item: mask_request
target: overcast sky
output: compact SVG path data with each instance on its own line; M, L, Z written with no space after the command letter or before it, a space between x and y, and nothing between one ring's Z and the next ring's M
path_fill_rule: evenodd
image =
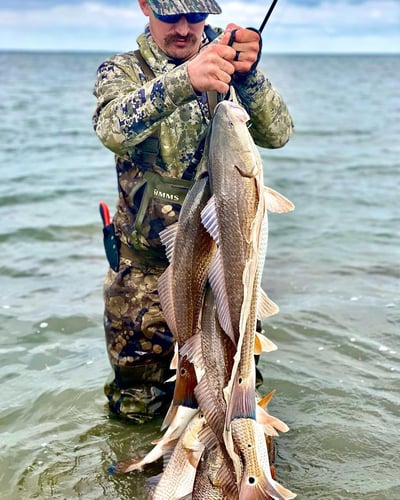
M136 0L0 0L0 49L63 50L72 50L117 52L136 48L135 38L143 29L146 19L140 11ZM277 5L263 33L264 52L281 53L400 53L400 0L279 0ZM272 0L220 0L223 14L209 17L210 23L222 27L231 21L243 26L259 27Z

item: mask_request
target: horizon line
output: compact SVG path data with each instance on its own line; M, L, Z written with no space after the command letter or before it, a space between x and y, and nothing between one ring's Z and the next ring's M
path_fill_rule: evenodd
M74 49L60 48L56 49L48 48L4 48L0 47L0 52L27 53L41 53L58 54L62 53L69 54L116 54L130 51L125 49L118 50L112 49L108 50L104 49ZM335 51L317 51L313 52L309 51L276 51L272 52L263 52L262 55L285 55L289 56L296 55L301 55L320 56L324 55L347 56L400 56L400 51L393 52L387 51L372 51L368 52L358 51L351 52Z

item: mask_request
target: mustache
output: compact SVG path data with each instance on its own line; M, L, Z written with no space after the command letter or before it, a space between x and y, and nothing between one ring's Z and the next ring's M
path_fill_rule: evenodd
M189 33L188 35L184 36L177 34L171 34L166 36L164 40L164 41L167 46L177 42L185 41L186 42L196 43L196 36L193 34Z

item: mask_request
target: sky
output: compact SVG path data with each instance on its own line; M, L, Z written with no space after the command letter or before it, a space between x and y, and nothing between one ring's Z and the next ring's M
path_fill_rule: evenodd
M33 50L94 51L111 53L135 49L137 36L143 31L146 21L138 6L137 0L0 0L0 49ZM273 13L263 32L264 52L283 53L400 53L400 0L279 0ZM223 27L230 21L242 26L259 27L272 0L219 0L223 14L209 17L210 24Z

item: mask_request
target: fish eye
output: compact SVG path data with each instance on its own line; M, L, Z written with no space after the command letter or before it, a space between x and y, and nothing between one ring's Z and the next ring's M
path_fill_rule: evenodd
M254 484L256 483L256 479L254 477L250 476L248 479L249 484Z

